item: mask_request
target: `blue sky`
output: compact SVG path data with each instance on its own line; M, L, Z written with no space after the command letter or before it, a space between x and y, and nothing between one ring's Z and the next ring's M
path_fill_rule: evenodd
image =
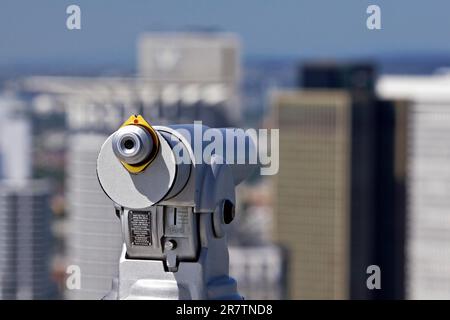
M177 29L192 26L213 27L238 33L242 39L244 55L250 56L329 57L347 57L372 55L382 53L450 53L450 0L371 0L177 0L146 1L142 0L81 0L77 1L53 0L0 0L0 66L15 64L35 65L57 63L70 63L83 65L125 63L134 65L136 50L136 37L140 32L157 29ZM68 31L65 25L66 7L70 4L80 5L82 13L82 31ZM366 9L369 4L378 4L382 11L382 30L370 31L366 28Z

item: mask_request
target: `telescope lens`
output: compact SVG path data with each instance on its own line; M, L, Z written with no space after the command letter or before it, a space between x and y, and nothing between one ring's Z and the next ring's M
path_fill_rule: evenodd
M129 149L133 149L135 145L134 141L131 139L127 139L126 141L125 139L124 146L125 148L129 150Z
M154 146L152 138L147 130L139 126L133 125L129 125L119 129L114 135L112 140L113 150L117 158L118 158L122 161L132 165L138 164L144 161L149 157Z

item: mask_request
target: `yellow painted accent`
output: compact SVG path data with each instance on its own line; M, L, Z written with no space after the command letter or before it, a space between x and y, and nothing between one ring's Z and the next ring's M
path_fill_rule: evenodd
M131 165L125 162L120 161L122 164L130 173L137 174L145 170L155 158L158 152L159 148L159 140L158 136L156 132L150 124L140 115L132 115L120 126L122 127L130 125L138 125L144 127L150 134L152 138L154 143L154 147L156 150L153 155L149 160L142 164L137 166L135 165ZM137 120L137 122L134 121Z

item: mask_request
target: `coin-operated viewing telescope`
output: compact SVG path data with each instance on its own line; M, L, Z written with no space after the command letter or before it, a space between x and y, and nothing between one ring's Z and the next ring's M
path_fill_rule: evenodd
M258 165L247 160L257 153L253 139L242 131L231 138L225 134L226 129L212 129L198 124L169 126L151 126L140 116L131 116L122 126L105 141L98 156L97 173L99 181L105 193L113 202L121 222L124 244L119 263L119 276L107 298L128 299L242 299L237 290L235 280L228 276L229 266L226 234L228 225L233 221L235 213L235 187ZM204 153L208 143L203 141L203 133L211 129L218 140L208 156ZM238 139L244 142L245 150L238 150ZM229 152L238 152L231 162ZM222 135L223 139L218 139L218 135Z

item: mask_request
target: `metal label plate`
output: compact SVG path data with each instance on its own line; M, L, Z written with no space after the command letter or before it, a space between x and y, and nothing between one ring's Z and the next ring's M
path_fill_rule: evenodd
M151 211L131 211L128 213L130 241L132 245L137 246L152 246L151 227Z

